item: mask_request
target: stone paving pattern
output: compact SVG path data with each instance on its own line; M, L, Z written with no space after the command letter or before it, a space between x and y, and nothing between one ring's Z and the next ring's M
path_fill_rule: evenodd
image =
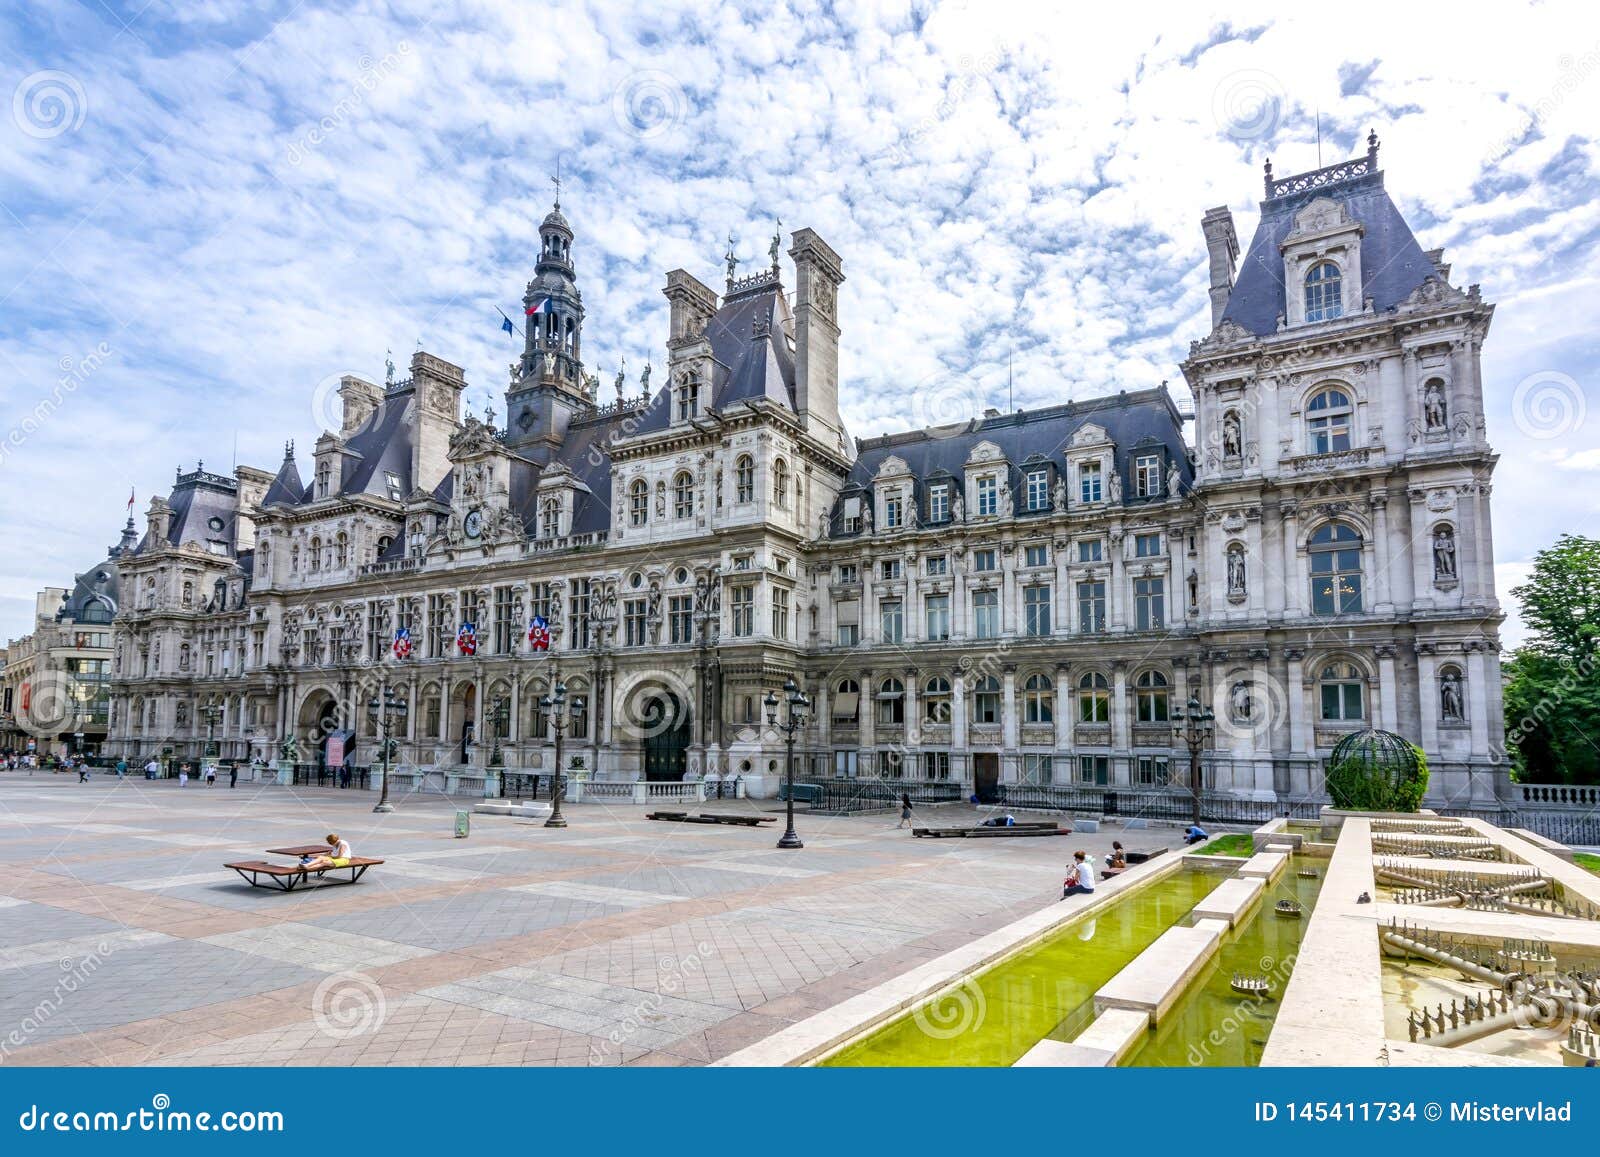
M235 790L96 775L87 785L67 776L0 772L0 1063L39 1065L694 1065L715 1060L1056 900L1070 850L1105 851L1121 830L1046 839L913 840L894 815L798 817L804 850L775 850L780 825L712 828L646 821L646 807L569 804L567 830L544 829L542 821L475 815L468 840L453 838L454 802L411 796L390 816L373 815L370 793L252 786ZM266 847L318 842L328 830L343 833L357 853L386 860L359 884L277 894L249 887L221 866L232 859L263 859ZM919 823L973 823L976 809L955 805L918 812ZM1178 832L1161 826L1128 835L1130 847L1177 846ZM772 801L739 801L711 809L777 813Z

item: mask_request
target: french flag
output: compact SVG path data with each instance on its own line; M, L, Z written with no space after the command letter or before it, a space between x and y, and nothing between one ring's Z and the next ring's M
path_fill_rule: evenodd
M545 297L535 304L526 307L525 314L530 317L552 312L553 304L551 297Z

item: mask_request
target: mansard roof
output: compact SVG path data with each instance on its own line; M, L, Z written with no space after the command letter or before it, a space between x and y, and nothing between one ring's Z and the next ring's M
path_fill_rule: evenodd
M1164 384L1155 388L972 420L963 425L931 428L858 441L858 454L843 494L868 490L884 461L892 455L905 461L920 491L931 477L964 477L966 464L978 443L989 442L999 449L1012 468L1046 461L1058 468L1066 463L1072 434L1089 424L1105 429L1116 447L1116 470L1129 481L1135 446L1142 454L1159 445L1169 461L1177 463L1185 489L1194 481L1182 432L1182 421ZM1131 483L1123 488L1123 503L1130 505L1145 501L1133 497ZM832 533L839 533L842 502L836 505Z
M1268 174L1268 198L1260 203L1261 218L1220 322L1233 322L1260 337L1277 332L1279 317L1287 313L1281 245L1293 227L1295 214L1319 197L1339 202L1364 231L1361 242L1362 300L1371 299L1375 313L1385 313L1402 302L1427 279L1439 275L1384 188L1383 173L1376 168L1376 147L1366 157L1276 181Z
M305 500L306 490L293 455L292 442L287 446L285 457L279 471L270 485L262 501L262 506L283 505L297 505Z
M345 441L344 449L347 456L339 493L343 495L368 494L388 498L389 488L384 475L391 472L399 477L401 494L410 493L416 408L415 391L389 392L362 426Z
M197 466L196 471L180 475L168 499L171 513L166 538L173 547L194 544L219 557L233 558L236 527L236 505L237 483L233 478L207 473ZM213 551L210 545L213 541L226 544L226 552Z

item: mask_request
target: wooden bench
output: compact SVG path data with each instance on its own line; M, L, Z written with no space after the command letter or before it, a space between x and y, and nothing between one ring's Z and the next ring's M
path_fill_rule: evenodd
M646 819L685 823L739 825L755 827L763 823L775 822L776 817L764 816L705 813L690 815L684 812L666 811L657 811L647 814Z
M913 837L942 838L1036 837L1074 834L1071 829L1058 827L1052 823L1030 823L999 827L936 827L912 828Z
M1167 848L1159 848L1149 851L1125 851L1125 858L1128 864L1132 865L1146 862L1166 853Z
M234 870L252 886L290 891L307 882L309 876L318 876L319 885L331 886L356 883L370 867L384 864L382 859L352 857L346 866L309 869L296 865L284 865L261 861L238 862L225 864L225 868ZM324 880L325 873L350 872L349 879Z

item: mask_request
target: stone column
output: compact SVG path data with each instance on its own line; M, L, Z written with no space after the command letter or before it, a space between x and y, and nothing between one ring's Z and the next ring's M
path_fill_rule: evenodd
M831 721L830 686L825 680L818 683L814 695L814 704L818 741L822 747L827 748L831 743ZM831 767L828 772L831 776Z
M1066 663L1056 663L1054 679L1055 690L1053 704L1055 739L1055 747L1059 753L1069 753L1072 748L1072 727L1071 666Z
M1489 753L1489 699L1487 694L1488 676L1484 644L1474 641L1466 644L1467 688L1467 713L1471 737L1471 750L1474 757L1488 758Z
M1129 757L1131 746L1131 715L1127 677L1127 664L1120 659L1112 663L1113 678L1112 683L1110 721L1112 756L1112 772L1110 778L1112 785L1127 787L1132 778Z
M906 668L901 675L905 690L903 705L905 745L908 750L917 746L920 741L920 733L922 721L919 707L920 677L916 668Z
M859 775L866 776L873 774L876 761L875 757L877 698L877 690L874 672L864 670L859 677L861 692L859 708Z
M1284 653L1286 663L1286 685L1285 689L1289 721L1289 748L1292 755L1307 756L1311 753L1310 736L1306 708L1306 692L1304 672L1304 649L1286 647Z
M1280 527L1281 569L1283 592L1283 613L1291 617L1307 611L1307 577L1301 573L1300 558L1297 542L1299 532L1297 503L1280 503Z
M1381 644L1374 648L1379 670L1379 709L1375 714L1380 728L1391 732L1398 731L1398 713L1397 708L1398 686L1396 679L1395 650L1393 645Z
M1125 632L1129 625L1129 610L1132 600L1131 587L1125 588L1128 582L1126 565L1122 556L1124 537L1120 529L1112 532L1108 537L1109 578L1106 585L1108 630L1112 632Z
M967 715L966 672L957 666L952 672L951 678L952 696L951 703L950 746L953 761L959 759L966 761L959 770L953 769L953 774L970 787L972 780L967 737Z
M1437 758L1440 751L1438 729L1439 704L1436 649L1434 643L1417 643L1416 647L1418 658L1418 694L1421 716L1421 735L1423 751L1432 759Z
M1370 495L1369 504L1371 514L1373 546L1372 555L1373 568L1370 597L1370 609L1381 614L1392 614L1394 610L1393 582L1391 572L1393 564L1392 547L1388 525L1387 510L1388 496L1383 491Z

